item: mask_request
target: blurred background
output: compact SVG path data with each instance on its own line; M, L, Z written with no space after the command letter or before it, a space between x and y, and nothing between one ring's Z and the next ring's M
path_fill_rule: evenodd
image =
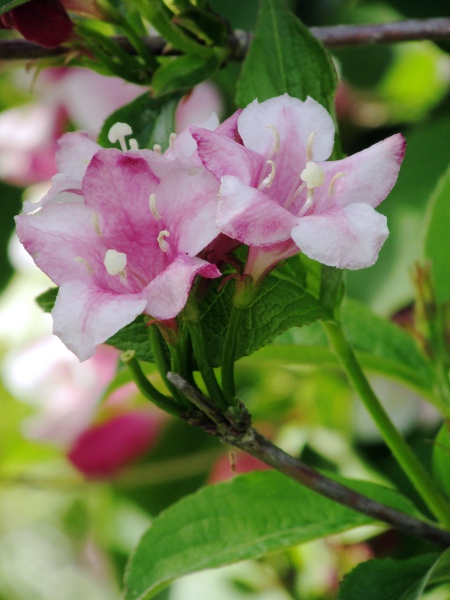
M50 66L41 70L34 63L0 62L0 375L0 600L117 600L127 557L154 516L172 503L206 483L222 482L237 473L266 467L158 411L142 398L119 365L119 351L104 345L93 358L81 364L51 333L51 319L38 308L33 299L52 285L21 247L13 233L13 216L21 211L23 200L39 200L48 188L50 178L56 173L55 144L62 132L85 129L95 138L106 116L144 91L135 85L78 68ZM429 41L335 49L332 53L340 79L336 105L344 152L350 155L399 130L406 136L408 148L396 187L380 208L387 217L391 233L374 268L347 274L348 294L390 319L400 311L407 317L414 295L411 274L414 261L420 257L425 207L439 177L450 161L450 42L436 44ZM285 449L315 466L383 483L393 482L414 497L340 371L263 362L257 356L244 359L238 365L238 390L260 430ZM175 600L210 598L217 600L333 600L341 576L359 562L375 556L408 557L422 543L397 533L368 528L323 541L313 542L266 559L194 575L177 581L157 598ZM392 21L397 19L449 16L448 0L393 0L389 2L322 0L289 4L308 26ZM371 381L382 396L389 399L389 412L418 454L427 460L438 423L437 414L414 391L376 376ZM231 64L184 102L177 113L177 127L204 119L213 109L223 118L234 112L233 97L240 64ZM252 31L256 20L257 0L211 0L213 8L230 20L232 27ZM157 387L162 385L151 364L145 370ZM449 591L429 594L430 600L449 600ZM0 38L12 35L0 30Z

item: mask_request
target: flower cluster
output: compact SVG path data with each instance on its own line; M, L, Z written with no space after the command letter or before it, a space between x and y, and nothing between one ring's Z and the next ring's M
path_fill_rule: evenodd
M143 312L158 320L173 320L185 305L195 277L219 278L220 248L245 244L250 248L244 272L257 284L278 262L300 251L325 264L341 268L357 269L372 266L388 233L385 217L374 210L394 186L403 156L405 143L402 135L395 135L349 158L327 162L333 148L334 128L331 117L322 106L310 98L304 102L286 95L241 109L219 126L214 118L171 137L169 149L162 155L160 146L140 151L134 139L125 140L133 132L124 124L117 124L110 130L110 142L119 142L122 150L101 148L84 133L67 134L60 141L58 163L61 172L54 177L52 188L33 213L17 216L18 236L37 264L60 288L53 312L54 332L82 360L92 356L96 347Z

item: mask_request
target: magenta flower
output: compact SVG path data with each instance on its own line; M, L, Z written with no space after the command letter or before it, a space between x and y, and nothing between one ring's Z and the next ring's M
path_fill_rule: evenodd
M93 355L95 348L143 312L161 320L173 319L185 305L194 278L197 274L210 279L220 276L218 268L195 256L219 234L214 219L219 185L216 179L203 167L178 168L176 161L167 161L170 176L160 181L153 173L146 159L151 151L121 153L118 149L99 150L91 160L83 178L80 200L49 203L31 215L21 215L16 218L19 238L36 263L60 288L53 311L53 331L81 361Z
M373 210L390 192L396 180L405 150L405 138L397 134L357 154L342 160L325 162L333 148L334 126L330 115L320 104L310 98L303 102L286 94L259 104L256 100L239 114L234 139L191 126L191 131L197 143L199 156L205 166L221 181L217 221L223 233L250 246L247 270L257 281L280 260L301 251L324 264L341 268L358 269L370 266L376 261L379 251L388 234L385 217Z

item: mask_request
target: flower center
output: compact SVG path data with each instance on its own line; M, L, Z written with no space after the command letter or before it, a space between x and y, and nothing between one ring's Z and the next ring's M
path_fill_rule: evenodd
M117 251L113 249L109 249L106 253L104 260L104 264L108 273L113 276L118 275L124 272L127 262L127 258L126 254Z
M125 152L128 150L125 138L132 135L132 131L131 127L126 123L116 122L110 129L108 133L108 140L113 144L118 141L120 145L122 151ZM136 139L132 138L129 141L130 150L138 150L138 143Z

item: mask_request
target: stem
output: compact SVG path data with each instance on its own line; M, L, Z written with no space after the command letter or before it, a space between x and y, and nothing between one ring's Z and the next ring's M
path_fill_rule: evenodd
M176 374L169 374L169 378L180 391L192 400L193 404L212 420L208 422L198 422L207 432L216 436L250 454L308 488L332 500L375 519L384 522L405 533L423 538L446 547L450 547L450 533L431 524L406 514L369 498L337 482L318 472L300 460L292 457L273 444L250 426L243 430L234 422L230 418L229 413L218 415L210 400Z
M321 322L327 334L332 348L339 359L349 379L355 388L377 426L385 441L395 458L431 511L441 523L450 529L450 508L448 503L440 494L433 481L391 421L371 387L346 339L340 324L336 322Z
M143 372L138 360L136 359L134 351L128 351L121 354L121 359L128 367L135 383L142 395L160 408L176 416L179 416L180 412L179 406L174 402L172 398L166 396L156 389Z
M221 367L222 385L225 398L230 402L234 399L236 394L235 389L234 368L239 330L240 324L242 319L243 309L233 306L231 312L223 348L222 363Z
M167 356L163 338L156 324L153 324L148 327L150 341L155 363L166 386L174 398L176 398L180 404L184 407L186 406L186 402L176 387L168 380L166 375L170 370L170 363Z

